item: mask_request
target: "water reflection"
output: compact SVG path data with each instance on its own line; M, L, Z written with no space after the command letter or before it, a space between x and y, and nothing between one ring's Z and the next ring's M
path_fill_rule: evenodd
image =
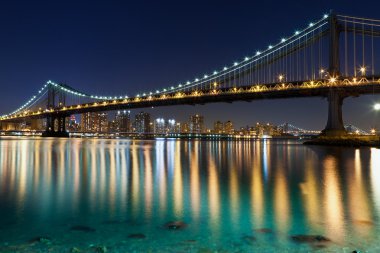
M105 220L127 220L142 221L153 229L171 220L183 220L191 225L188 230L196 234L203 234L216 242L224 236L246 234L261 228L271 228L281 235L300 234L322 234L343 245L349 239L351 243L360 242L364 237L379 238L377 225L380 211L380 149L370 149L306 147L295 142L279 141L246 141L240 142L159 140L155 141L103 140L6 139L0 141L0 203L2 208L0 212L1 240L11 241L8 234L10 229L15 230L12 236L17 239L17 230L24 230L37 225L43 231L57 225L88 222L100 224ZM17 224L9 228L3 227L10 219Z

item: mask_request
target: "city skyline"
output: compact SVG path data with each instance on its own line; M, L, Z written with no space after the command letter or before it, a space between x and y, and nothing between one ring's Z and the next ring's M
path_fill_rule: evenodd
M47 4L42 8L26 3L17 7L10 4L3 5L3 19L14 24L3 28L12 35L1 42L4 57L0 66L8 74L0 76L0 83L11 84L3 92L6 96L0 103L1 112L10 111L18 106L13 101L26 99L23 95L15 92L14 87L21 86L25 92L31 92L42 83L49 79L67 83L80 89L96 93L100 93L105 82L110 95L122 93L134 94L143 89L149 90L174 84L220 67L246 55L252 55L255 49L262 48L271 42L278 41L280 35L290 33L302 25L303 20L316 20L332 8L341 13L353 13L355 8L322 1L319 6L300 12L295 3L284 6L289 14L298 13L292 19L284 20L273 14L270 20L266 19L267 13L256 10L263 9L272 9L279 3L241 3L233 5L221 2L217 7L210 3L186 6L199 15L198 20L191 19L192 11L183 13L183 7L171 5L160 13L153 12L157 8L162 7L155 4L148 5L140 4L121 4L113 18L103 11L101 3L97 2L90 6L73 5L69 2L64 5ZM148 112L164 116L175 115L181 121L183 114L200 113L212 120L235 117L236 125L246 125L258 121L279 124L286 121L311 129L323 129L326 123L327 104L325 99L315 98L302 99L270 100L250 102L235 102L231 104L218 103L201 106L180 106L163 108L151 108ZM379 126L380 116L372 110L373 104L378 101L378 96L362 96L345 100L344 109L344 121L366 129ZM14 40L26 39L12 32L18 29L25 29L29 26L39 35L25 41L25 45L15 44L20 47L14 47ZM222 40L211 40L225 28L236 28L236 37L245 39L226 38ZM37 14L43 10L45 15L51 15L52 23L39 26L43 20ZM224 20L219 13L230 13L231 8L241 15L234 14L231 19ZM175 26L165 14L177 16L183 15ZM25 25L27 15L33 15L32 23ZM92 23L95 14L99 14L102 19ZM25 75L16 75L13 69L22 70ZM375 11L366 11L365 16L375 16ZM265 26L257 24L264 19L268 21ZM199 36L211 43L200 43ZM146 32L136 28L138 19L140 25ZM253 27L250 32L246 32L246 27ZM207 26L200 29L203 20ZM147 20L142 20L137 16L145 16ZM30 64L32 59L40 64ZM281 19L282 27L276 26ZM257 39L256 33L264 34ZM51 60L50 54L54 56L57 60ZM116 7L107 7L114 12ZM277 31L272 33L264 32L269 30ZM146 69L151 75L144 75ZM19 54L27 49L27 54ZM28 75L29 71L33 71L33 75ZM83 17L90 17L88 22ZM59 28L60 34L54 31ZM29 9L35 10L30 14ZM153 19L159 23L154 24Z

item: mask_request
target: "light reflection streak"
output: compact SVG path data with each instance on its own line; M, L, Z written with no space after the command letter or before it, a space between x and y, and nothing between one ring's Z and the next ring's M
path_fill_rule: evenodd
M152 214L152 210L153 192L153 188L152 169L152 165L150 153L150 149L146 148L145 147L144 153L145 167L145 187L144 185L145 191L145 213L147 218L150 218Z
M156 142L156 177L155 184L158 185L159 212L160 217L163 217L165 211L167 207L166 203L167 201L167 180L166 169L164 159L164 142L165 141L161 140Z
M347 169L355 173L347 173L348 180L348 185L355 187L348 187L348 195L349 193L348 202L348 208L355 231L363 233L363 235L367 234L368 235L370 231L371 226L363 226L363 223L372 221L368 198L368 192L366 192L365 186L363 182L362 173L361 159L360 150L356 148L355 152L354 163L348 163ZM349 165L354 164L354 168Z
M110 212L110 216L112 217L113 216L115 212L116 194L116 166L120 166L116 163L116 157L115 157L117 153L114 145L108 145L109 157L109 173L108 192L109 190L108 199L109 205L108 209Z
M262 227L264 224L264 203L265 205L264 198L264 190L263 177L261 167L261 162L259 154L260 154L260 149L255 145L254 148L254 155L251 180L251 205L253 218L252 220L256 227ZM255 142L255 144L258 143L259 142Z
M121 153L120 162L120 212L125 214L127 206L128 186L128 176L129 156L129 152L128 152L130 147L128 142L128 145L122 145L119 150L119 153Z
M200 214L200 203L201 187L200 183L199 166L199 141L195 141L194 143L193 141L193 149L191 150L191 154L189 159L190 167L190 177L191 201L192 215L194 219L198 219Z
M208 174L208 197L209 213L211 228L214 234L219 232L220 220L220 190L218 174L214 159L212 158L209 159Z
M173 142L172 148L171 152L174 158L174 166L173 171L174 169L173 182L173 193L174 211L177 217L181 217L183 214L183 188L182 169L181 160L180 147L180 143L179 141L175 141L175 147Z
M370 164L371 172L371 180L373 199L375 202L374 204L377 210L379 216L380 214L380 149L375 148L371 148L371 160Z
M132 174L131 183L132 187L131 191L132 205L132 213L135 218L139 212L139 204L140 200L139 187L140 183L139 181L140 177L139 172L139 164L138 159L137 146L134 142L131 148L132 158Z
M339 183L338 172L338 166L336 158L333 156L327 156L323 162L324 169L324 178L325 182L324 187L324 194L325 218L326 224L328 228L327 233L329 237L333 237L337 240L341 241L344 239L345 233L344 235L343 218L344 216L342 202L342 191L341 187Z
M319 192L322 190L318 186L318 180L317 182L318 177L317 173L315 173L314 169L315 163L314 165L314 160L310 159L310 160L305 161L305 182L301 183L300 185L303 201L307 219L309 224L314 227L318 224L319 220L322 216L320 205L320 201L321 201Z
M289 195L287 183L287 179L282 164L278 163L276 169L274 194L275 194L274 200L275 214L276 218L276 222L278 229L282 232L287 232L290 221L289 199Z

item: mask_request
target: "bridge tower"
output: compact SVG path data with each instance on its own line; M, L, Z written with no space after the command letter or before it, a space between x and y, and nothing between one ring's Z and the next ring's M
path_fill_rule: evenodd
M322 135L329 136L339 136L346 135L347 133L344 127L342 114L342 110L343 100L348 96L341 91L334 89L330 89L327 95L328 105L328 118L327 123L325 128L322 132ZM331 78L338 78L340 74L339 51L339 42L340 28L337 19L336 14L331 10L329 18L329 73Z
M47 116L46 121L46 128L42 135L44 137L69 137L69 135L67 131L66 130L66 117L67 116L58 114L56 115L51 115ZM61 107L65 105L66 96L65 93L61 92L55 87L50 83L48 85L48 90L47 109L53 109L59 107Z

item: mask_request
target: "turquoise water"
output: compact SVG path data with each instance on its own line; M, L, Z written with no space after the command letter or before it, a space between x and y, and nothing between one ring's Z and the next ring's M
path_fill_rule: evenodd
M257 140L253 141L148 140L57 139L1 138L0 146L0 252L342 252L380 252L380 149L366 148L359 149L304 146L296 141Z

